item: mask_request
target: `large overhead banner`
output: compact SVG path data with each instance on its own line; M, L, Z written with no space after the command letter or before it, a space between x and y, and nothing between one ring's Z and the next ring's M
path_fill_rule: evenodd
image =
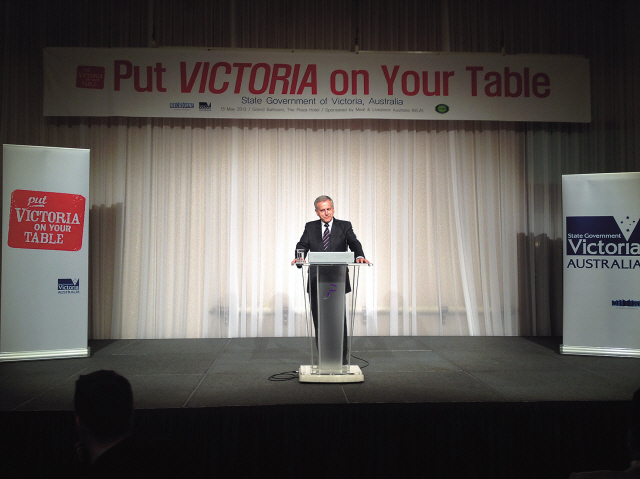
M44 48L44 116L103 116L227 118L256 119L327 119L376 118L400 119L591 122L589 61L583 57L563 55L528 55L348 52L286 52L278 50L223 50L188 48L134 48L128 49Z
M574 354L640 357L640 226L640 173L618 173L609 174L563 175L564 245L564 276L563 353Z
M88 357L88 264L89 150L13 145L3 145L2 268L0 335L0 361L9 361L79 357Z

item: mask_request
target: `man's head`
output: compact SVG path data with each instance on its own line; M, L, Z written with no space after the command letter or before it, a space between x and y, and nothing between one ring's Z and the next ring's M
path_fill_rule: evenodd
M131 430L133 418L133 395L130 383L127 379L113 371L101 370L89 374L80 376L76 383L74 399L74 407L78 426L82 433L88 433L94 439L100 442L109 442L118 440L128 436Z
M334 207L332 199L325 195L320 196L314 201L315 211L317 215L324 223L328 223L332 220L334 213Z

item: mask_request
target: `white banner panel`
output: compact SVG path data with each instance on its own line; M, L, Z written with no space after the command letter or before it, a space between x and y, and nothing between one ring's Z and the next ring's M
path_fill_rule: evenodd
M579 56L541 55L459 54L413 53L286 52L278 50L223 50L184 48L134 48L128 49L44 48L44 116L105 116L294 119L337 119L362 118L582 122L591 122L589 60Z
M89 150L10 145L3 145L3 195L1 315L0 320L0 361L88 356L88 318Z
M615 174L563 175L564 245L564 323L562 352L572 354L627 356L640 357L640 227L636 227L640 219L640 173L619 173Z

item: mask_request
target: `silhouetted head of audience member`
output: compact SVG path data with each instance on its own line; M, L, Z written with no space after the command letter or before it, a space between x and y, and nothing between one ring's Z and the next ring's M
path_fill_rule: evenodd
M132 388L128 380L114 371L102 370L85 375L81 375L76 382L74 401L74 409L76 417L76 424L80 438L92 461L103 452L129 436L132 430L134 409Z
M628 444L631 462L630 467L624 471L616 471L602 470L586 472L574 473L570 476L570 479L601 479L635 477L640 477L640 388L634 394L631 401L628 413Z
M631 455L631 459L636 461L640 460L640 388L634 394L631 404L629 414L629 446Z

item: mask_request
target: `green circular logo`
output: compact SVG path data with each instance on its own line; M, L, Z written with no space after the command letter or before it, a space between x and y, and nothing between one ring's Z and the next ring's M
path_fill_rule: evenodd
M448 113L450 109L448 105L444 104L438 104L435 108L435 110L437 113L444 114Z

